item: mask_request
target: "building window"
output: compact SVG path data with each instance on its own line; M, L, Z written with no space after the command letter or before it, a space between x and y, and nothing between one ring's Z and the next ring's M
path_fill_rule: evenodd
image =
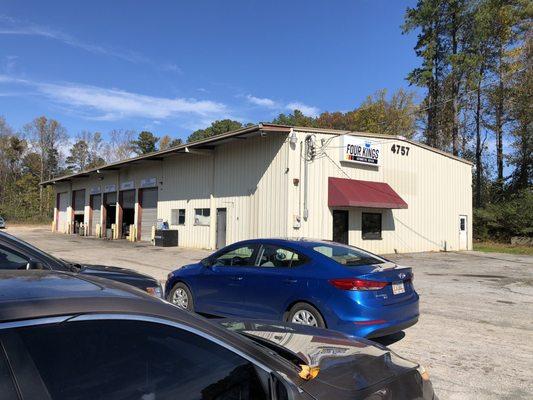
M171 225L185 225L185 209L172 209L171 212Z
M195 209L195 213L194 222L195 225L209 226L210 224L210 209L208 208L201 208L199 209Z
M362 213L362 239L367 240L377 240L382 239L382 215L379 213Z

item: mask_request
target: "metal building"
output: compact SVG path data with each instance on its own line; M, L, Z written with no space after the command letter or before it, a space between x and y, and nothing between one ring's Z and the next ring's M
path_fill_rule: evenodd
M152 227L165 220L171 229L179 230L179 246L214 249L239 240L260 237L306 237L330 239L355 245L377 253L472 249L471 163L452 155L400 137L366 133L260 124L192 143L122 161L41 183L54 186L57 196L53 227L54 231L74 233L74 227L83 222L86 234L109 236L111 227L116 227L115 238L133 234L136 240L152 240Z

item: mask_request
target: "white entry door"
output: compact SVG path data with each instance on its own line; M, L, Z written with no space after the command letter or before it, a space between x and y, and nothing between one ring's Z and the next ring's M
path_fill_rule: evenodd
M467 250L468 248L468 231L467 216L463 215L459 215L459 250Z

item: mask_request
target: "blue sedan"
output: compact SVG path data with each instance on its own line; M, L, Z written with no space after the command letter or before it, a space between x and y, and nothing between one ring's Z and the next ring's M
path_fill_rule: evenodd
M413 274L411 268L399 266L385 259L357 248L333 242L312 240L256 239L235 243L220 250L198 263L185 266L170 273L166 285L167 300L181 308L210 316L278 320L333 329L355 336L372 337L384 336L403 330L417 322L419 314L419 297L413 287Z

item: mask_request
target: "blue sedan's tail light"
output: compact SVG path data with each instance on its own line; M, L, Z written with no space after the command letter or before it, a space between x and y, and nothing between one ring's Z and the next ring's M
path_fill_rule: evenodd
M335 287L342 290L362 291L373 290L378 290L382 289L387 286L388 282L383 282L367 280L350 278L343 279L333 279L328 282Z

